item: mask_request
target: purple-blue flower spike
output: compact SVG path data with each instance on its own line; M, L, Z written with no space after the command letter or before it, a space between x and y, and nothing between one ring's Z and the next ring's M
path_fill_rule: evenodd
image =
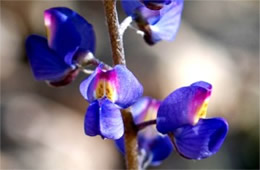
M143 167L144 166L152 165L154 166L159 165L163 160L167 158L172 151L173 148L170 140L168 136L166 135L159 134L155 127L155 125L151 125L139 131L138 136L138 142L139 160ZM156 119L157 111L160 104L160 101L147 97L142 97L144 98L139 99L131 108L132 113L134 118L135 124L139 124L143 122L152 120ZM123 137L116 141L116 144L120 151L124 154L125 152L124 145L124 141Z
M186 158L199 160L200 159L206 158L216 153L220 148L227 134L228 129L228 125L226 121L222 118L218 118L204 119L206 115L209 98L211 94L212 89L212 85L206 82L200 81L201 82L196 82L191 85L187 87L180 88L176 90L172 93L163 101L159 108L157 116L157 127L158 131L164 134L173 134L174 142L176 149L180 154Z
M120 111L120 109L128 107L137 101L139 97L141 97L143 93L143 87L131 72L125 66L121 65L116 65L113 69L109 70L106 69L103 64L100 64L92 74L85 80L80 84L80 91L82 95L90 104L89 108L87 110L85 118L85 133L90 136L94 136L99 135L104 138L113 139L118 139L122 136L124 131L123 122Z
M132 17L136 22L140 30L144 32L144 39L148 44L152 45L162 40L170 41L174 40L180 25L182 12L183 8L183 0L171 0L158 2L154 1L144 1L144 4L137 0L133 0L131 1L127 0L123 0L122 5L126 14ZM163 6L158 10L153 10L146 7L145 4L159 4Z
M53 8L49 9L44 12L44 19L45 25L47 29L47 39L43 37L37 35L33 35L29 36L26 42L26 48L29 59L34 76L38 80L44 80L54 86L61 86L66 85L73 81L77 75L79 71L76 66L74 61L75 59L75 53L79 50L94 53L95 43L95 37L93 29L91 25L79 15L75 12L67 8L59 7L61 8Z

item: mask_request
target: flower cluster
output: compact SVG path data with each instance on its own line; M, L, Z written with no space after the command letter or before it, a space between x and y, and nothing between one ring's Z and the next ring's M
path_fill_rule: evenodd
M161 102L148 97L142 98L132 106L132 112L135 122L137 125L147 121L156 120L156 125L149 126L139 132L138 137L140 160L144 166L148 164L157 165L169 155L173 151L172 144L173 144L175 151L183 157L189 159L193 159L198 160L206 158L216 153L220 148L227 134L228 128L227 122L222 118L215 118L205 119L210 95L211 94L212 86L208 83L200 81L193 84L187 87L183 87L178 89L173 92ZM115 142L122 153L124 153L123 137Z
M141 163L140 167L144 168L149 165L151 165L155 166L160 164L162 160L163 160L169 156L173 149L173 147L169 137L167 135L163 135L157 131L156 126L157 125L154 125L146 127L140 131L138 135L138 142L139 162ZM134 122L137 124L141 124L143 122L154 120L155 120L157 116L157 112L161 102L155 99L153 99L149 97L141 97L133 106L132 104L131 110L134 118ZM116 145L120 151L124 154L125 154L124 142L124 137L122 137L118 140L116 140Z
M227 134L228 128L227 122L222 118L212 118L206 119L207 108L212 89L212 85L206 82L201 81L193 83L189 86L180 88L174 91L167 97L161 101L147 97L142 97L143 93L143 87L131 71L124 65L119 64L112 67L105 64L96 59L94 55L95 49L95 34L92 25L86 21L83 17L70 9L64 7L50 8L44 12L44 22L47 29L47 38L36 35L29 36L26 42L26 47L33 74L36 80L43 80L53 86L63 86L72 82L76 77L80 71L86 71L85 67L92 63L96 67L92 74L85 79L80 85L79 89L81 94L89 103L85 116L84 127L86 135L93 136L99 135L103 138L115 140L116 145L123 154L126 152L124 140L125 135L125 128L122 114L120 110L130 108L133 119L134 129L137 133L138 153L139 166L144 169L149 165L158 165L169 156L173 150L185 158L198 160L206 158L216 153L220 148ZM170 41L174 40L180 24L183 5L183 0L122 0L122 6L126 14L137 24L139 31L143 32L144 40L151 45L163 40Z

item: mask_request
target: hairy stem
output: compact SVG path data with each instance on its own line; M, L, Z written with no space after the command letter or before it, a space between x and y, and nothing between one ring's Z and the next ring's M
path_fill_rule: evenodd
M125 65L125 57L124 53L122 37L119 31L120 27L117 14L116 5L116 0L104 0L104 4L106 17L109 31L110 37L110 43L111 41L113 60L115 65L117 64L121 64Z
M125 59L123 45L122 34L120 34L120 28L117 14L116 5L116 0L104 0L104 4L106 17L110 38L110 39L112 50L113 61L114 65L120 64L124 65L126 64ZM126 109L122 110L121 111L121 112L124 124L125 134L124 132L125 137L125 141L126 161L127 169L130 170L139 169L138 159L137 144L137 136L138 130L135 125L133 119L131 112L130 112Z
M139 168L138 160L137 145L137 133L138 131L136 126L135 126L131 112L130 112L126 109L122 110L121 111L124 123L125 133L125 145L126 159L126 163L127 169L132 170L140 169Z

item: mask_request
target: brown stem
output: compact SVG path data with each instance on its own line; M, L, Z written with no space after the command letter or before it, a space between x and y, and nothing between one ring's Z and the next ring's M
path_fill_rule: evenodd
M134 123L132 115L127 109L123 109L125 110L121 110L122 115L124 123L125 135L124 133L125 139L124 137L125 142L126 160L126 165L128 170L135 170L139 169L137 147L137 134L138 130Z
M122 64L125 65L125 58L123 46L122 36L120 35L119 28L120 28L117 14L116 5L116 0L104 0L104 4L106 17L107 22L110 36L110 40L112 48L112 53L113 57L114 65L118 64Z
M114 65L121 64L125 65L126 64L123 46L122 35L120 35L119 28L120 28L117 14L116 5L116 0L104 0L104 4L106 17L110 38L110 40L112 48L113 61ZM133 119L131 112L130 112L126 109L120 111L121 112L124 123L125 134L124 132L125 140L126 161L127 169L130 170L134 170L139 169L137 146L138 148L137 141L137 136L138 130L135 125Z
M156 120L157 119L153 120L146 121L136 125L136 126L138 129L139 132L141 130L148 126L156 124Z

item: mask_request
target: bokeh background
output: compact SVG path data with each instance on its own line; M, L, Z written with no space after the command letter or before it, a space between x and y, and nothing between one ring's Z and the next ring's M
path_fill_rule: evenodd
M208 111L208 117L225 117L231 126L228 135L220 151L210 158L199 161L185 160L174 153L157 168L162 169L259 169L259 0L187 0L185 4L182 23L178 34L174 42L162 42L149 47L134 30L128 29L125 34L124 41L128 66L144 86L144 94L161 100L177 88L188 85L195 81L202 80L211 82L214 88ZM95 28L97 40L96 57L111 64L111 53L104 13L101 1L81 1L71 0L67 1L21 0L1 0L1 118L1 169L49 169L124 169L124 159L114 146L113 141L103 140L99 137L86 137L83 130L83 120L88 103L83 99L79 92L79 84L87 75L81 74L74 83L63 88L51 88L44 83L35 81L29 67L24 44L26 37L31 34L46 35L43 20L43 11L49 7L63 6L70 7L86 18ZM123 20L125 16L118 2L119 20Z

